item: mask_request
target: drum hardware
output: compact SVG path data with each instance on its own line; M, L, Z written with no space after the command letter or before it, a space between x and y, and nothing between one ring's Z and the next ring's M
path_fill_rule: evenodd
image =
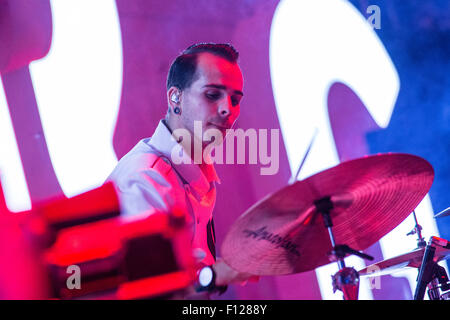
M448 282L448 277L444 269L438 265L435 259L435 254L438 247L448 249L450 249L450 242L444 239L432 236L429 240L424 253L417 280L417 284L414 296L414 300L423 300L427 286L432 290L429 292L430 298L435 298L440 295L438 290L440 286L444 290L450 288ZM437 285L438 282L441 286ZM434 283L433 280L437 280Z
M370 277L386 275L394 273L405 269L406 268L415 268L419 269L421 265L423 258L425 249L424 247L418 248L410 252L375 263L365 268L358 271L360 276L370 276ZM435 252L434 259L437 262L450 258L450 250L442 247L437 247Z
M448 300L450 292L450 285L446 270L441 266L435 264L435 276L432 280L428 285L428 295L430 300ZM446 293L441 293L441 291L444 292Z
M357 271L353 268L346 267L344 259L347 255L355 255L370 260L374 259L372 256L365 254L351 248L347 245L338 245L336 244L332 229L333 225L330 213L334 206L330 197L326 197L314 202L317 212L321 213L324 223L325 228L327 228L331 244L333 248L329 255L330 261L336 261L340 270L332 276L333 292L339 290L343 292L344 300L357 300L359 287L359 276Z
M423 236L422 235L422 230L423 228L418 223L417 217L415 211L414 209L412 213L414 218L415 224L414 228L410 232L406 234L407 236L417 234L418 239L417 240L417 247L420 248L424 247L426 246L426 242Z
M448 241L437 237L431 237L428 244L428 246L421 233L422 228L418 223L417 217L414 210L413 215L415 222L415 227L406 236L417 234L417 249L411 252L376 263L359 271L359 274L363 276L379 276L393 273L408 267L414 267L419 269L417 280L417 285L414 300L423 300L427 287L430 300L445 300L450 299L450 283L445 268L441 267L437 263L450 257L450 245ZM447 215L450 210L450 208L435 215L434 217L442 217Z
M358 273L354 268L345 267L341 269L336 273L332 276L333 294L338 290L342 291L343 293L344 300L358 300L359 283L360 281Z

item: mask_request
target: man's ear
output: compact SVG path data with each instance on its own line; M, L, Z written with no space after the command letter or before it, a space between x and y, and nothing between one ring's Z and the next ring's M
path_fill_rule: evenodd
M169 106L172 110L176 107L180 107L181 95L181 90L176 87L172 86L174 87L170 87L167 92L167 97Z

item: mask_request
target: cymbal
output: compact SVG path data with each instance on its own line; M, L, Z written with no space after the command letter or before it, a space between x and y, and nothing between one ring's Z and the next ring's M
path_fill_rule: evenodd
M376 242L402 222L422 200L430 188L434 177L433 167L425 160L416 156L405 154L381 154L348 161L287 186L276 192L265 197L242 214L231 227L224 240L221 252L225 261L236 270L257 275L276 275L298 273L314 269L330 262L327 255L332 249L328 232L324 225L321 214L317 212L314 202L328 196L335 208L330 212L333 223L333 233L337 244L345 244L357 250L364 250Z
M419 248L408 253L404 254L388 259L373 264L359 271L358 272L360 276L379 276L384 275L391 274L395 272L403 270L408 267L413 268L419 268L421 265L425 248ZM435 252L434 261L437 262L450 258L450 250L437 246Z

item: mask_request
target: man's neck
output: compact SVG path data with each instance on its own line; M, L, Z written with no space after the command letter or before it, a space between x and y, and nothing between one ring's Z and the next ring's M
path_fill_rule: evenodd
M192 136L189 142L188 141L184 141L175 135L173 134L175 130L180 129L188 130L186 129L177 127L176 125L167 118L166 118L162 120L163 124L167 127L170 132L177 141L183 148L185 150L190 150L189 154L193 163L195 163L195 160L194 155L195 150L194 145L195 147L194 139L197 139L192 134ZM205 150L206 145L203 145L203 142L199 143L198 141L197 144L202 146L201 155L200 153L201 159L200 157L201 162L202 163L198 164L203 173L207 172L206 171L206 167L210 165L205 162L205 160L203 156L203 150Z

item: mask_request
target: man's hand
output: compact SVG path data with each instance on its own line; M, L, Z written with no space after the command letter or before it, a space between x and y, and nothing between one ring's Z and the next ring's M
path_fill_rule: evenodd
M216 286L223 286L231 284L237 284L246 285L247 281L256 282L259 280L259 277L249 273L244 273L237 271L226 264L222 258L218 258L213 266L216 273Z

